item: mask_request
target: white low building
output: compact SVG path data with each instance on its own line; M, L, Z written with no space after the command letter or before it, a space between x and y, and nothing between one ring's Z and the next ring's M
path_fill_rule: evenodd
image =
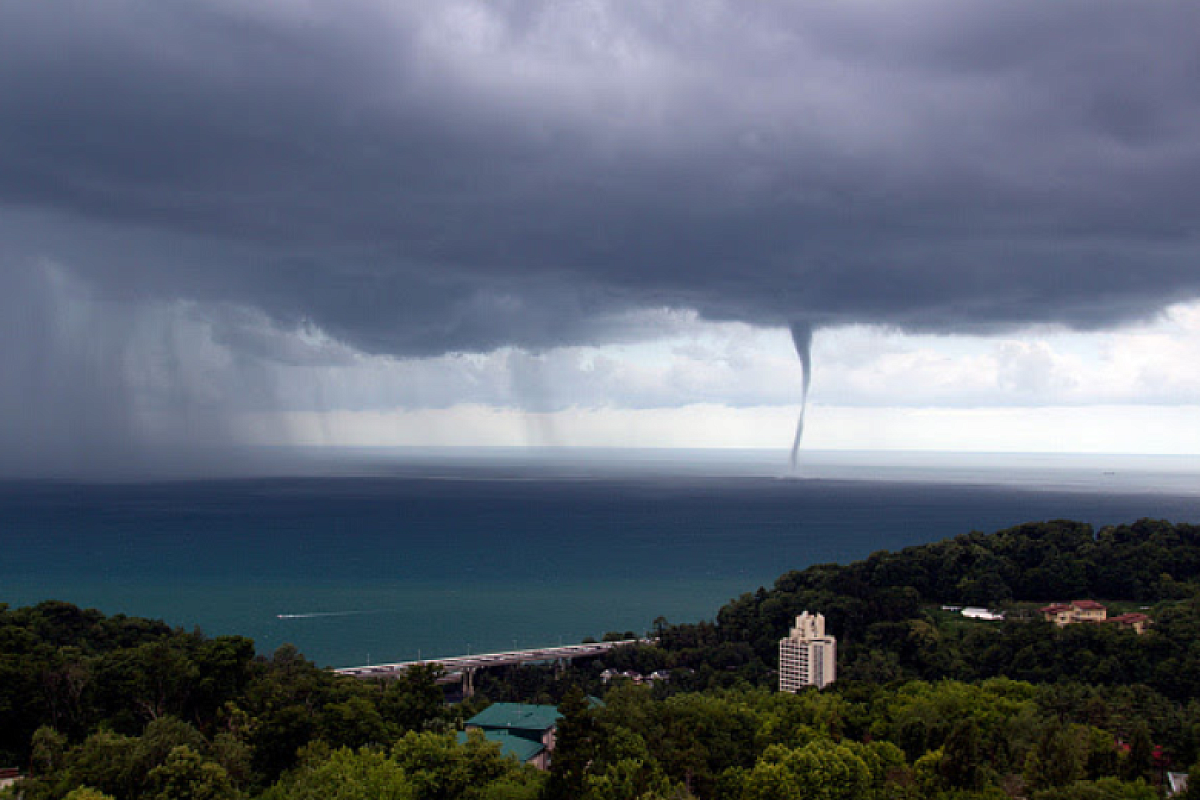
M996 612L988 609L976 607L966 607L961 610L962 616L967 618L991 621L1001 621L1005 619L1005 614L1002 612Z

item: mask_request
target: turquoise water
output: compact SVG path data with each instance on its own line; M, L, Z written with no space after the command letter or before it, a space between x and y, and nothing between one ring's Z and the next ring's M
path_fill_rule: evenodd
M264 653L290 641L320 664L342 666L570 642L612 630L645 632L659 614L678 622L712 617L724 601L815 562L854 560L880 549L895 549L977 529L992 530L1029 520L1065 517L1106 524L1150 516L1200 522L1200 499L1187 469L1098 470L1028 464L980 474L980 467L886 466L873 471L840 461L812 468L807 479L782 479L773 461L754 468L750 459L718 474L656 462L623 471L607 467L569 470L522 462L408 462L337 478L279 478L108 485L0 483L0 600L16 606L54 597L111 612L155 617L212 633L253 636Z

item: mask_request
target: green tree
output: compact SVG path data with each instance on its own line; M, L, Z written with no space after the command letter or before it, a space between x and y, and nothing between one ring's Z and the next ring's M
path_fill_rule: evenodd
M31 742L31 762L34 775L45 775L53 773L63 768L67 746L67 737L51 727L42 726L34 732Z
M1137 720L1131 732L1129 746L1129 750L1125 758L1122 771L1122 777L1127 781L1135 781L1139 779L1148 779L1153 765L1153 748L1148 727L1143 720Z
M152 769L147 776L148 791L146 797L150 800L236 800L239 796L224 768L213 762L204 760L199 753L184 744L172 749L163 764Z
M129 798L138 794L145 772L138 753L139 739L103 731L91 735L77 748L68 754L65 768L55 776L62 787L66 789L83 786L89 786L119 798Z
M784 763L765 761L761 761L744 777L741 800L804 800L803 789L796 775Z
M947 785L954 789L977 790L983 787L984 779L979 728L973 720L969 719L958 722L953 728L944 745L944 756L940 765L941 774Z
M174 717L167 716L154 720L147 724L141 736L137 741L135 756L138 770L145 774L157 766L164 764L177 748L184 747L194 752L198 752L205 748L205 741L202 735L192 726Z
M327 704L322 711L317 727L320 737L334 747L359 748L370 745L385 745L390 744L394 736L375 705L364 697L352 697L343 702Z
M223 767L234 785L241 790L246 789L253 780L252 759L251 749L243 739L236 735L228 732L221 732L214 737L208 749L209 759Z
M108 681L118 681L128 703L142 720L152 720L168 715L182 716L186 711L187 704L196 688L198 671L186 649L188 642L183 637L144 644L127 651L120 651L120 656L112 659L114 670L109 672Z
M112 796L103 793L90 787L80 787L71 791L65 795L64 800L115 800Z
M859 800L870 793L872 781L871 772L867 765L849 746L836 744L828 740L817 740L795 750L778 745L769 746L746 778L743 799L752 800L774 796L803 798L807 800Z
M270 781L276 780L281 774L295 765L299 749L311 741L315 733L315 726L309 709L303 706L285 704L271 709L259 716L250 737L250 744L253 754L252 763L255 771Z
M1159 792L1153 787L1140 780L1132 783L1109 777L1094 781L1081 781L1062 787L1057 787L1036 792L1032 795L1032 800L1159 800Z
M389 721L396 723L405 731L417 731L425 729L430 723L444 717L445 701L443 690L436 682L445 673L439 664L414 666L404 671L395 679L387 683L380 706L382 715Z
M413 795L416 800L470 800L481 796L487 787L495 783L515 784L540 782L541 776L535 768L523 766L514 758L502 756L500 745L486 740L480 732L472 732L461 746L453 735L409 732L396 743L392 750L394 760L406 774L413 787Z
M368 750L356 752L343 748L331 753L328 758L315 763L305 763L265 792L259 800L414 800L417 796L405 772L395 761L384 754Z
M585 779L585 791L582 796L587 800L635 800L666 795L672 788L670 783L653 762L640 759L620 759L588 774Z
M1035 749L1030 753L1026 763L1025 773L1029 784L1037 789L1065 786L1084 777L1088 747L1083 728L1076 726L1064 726L1056 722L1047 725Z
M941 765L945 752L940 748L927 752L914 762L912 770L912 777L915 788L921 793L917 796L932 797L945 788Z
M596 756L598 727L594 712L590 708L585 693L577 686L573 686L567 693L559 707L562 716L557 727L555 752L551 763L550 776L546 791L548 800L574 800L582 795L585 789L585 779L588 766Z

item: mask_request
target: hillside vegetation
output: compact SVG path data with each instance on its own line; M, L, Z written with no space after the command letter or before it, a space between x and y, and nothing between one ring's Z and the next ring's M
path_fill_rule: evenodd
M28 800L240 798L532 798L601 800L669 798L891 798L1080 800L1159 797L1165 771L1185 771L1200 758L1200 527L1147 520L1099 531L1068 520L1030 524L993 534L974 533L841 566L821 565L783 574L772 587L745 594L723 607L710 623L655 623L656 646L629 647L564 671L522 667L480 677L482 692L466 704L446 705L434 670L414 670L391 682L359 682L317 668L289 646L264 659L244 637L208 637L147 620L105 615L54 601L0 613L0 766L19 765L34 776L21 787ZM519 765L479 738L457 745L453 734L463 720L496 699L556 703L564 715L550 773ZM822 612L839 641L839 681L827 689L786 696L773 690L778 640L803 610ZM1058 629L1034 612L1040 604L1086 597L1127 609L1144 607L1155 623L1143 636L1113 625L1073 625ZM671 680L647 686L599 680L603 669L669 671ZM1005 622L973 622L940 610L943 604L973 604L1007 609ZM587 693L604 696L600 708L586 702Z

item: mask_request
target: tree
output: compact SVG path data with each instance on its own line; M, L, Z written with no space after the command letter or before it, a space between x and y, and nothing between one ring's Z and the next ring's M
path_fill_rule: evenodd
M261 800L413 800L417 796L408 777L396 761L381 753L367 750L356 752L344 748L333 752L328 758L316 763L305 764L262 794Z
M138 749L139 739L103 731L91 735L77 748L69 754L65 768L57 776L64 788L90 786L117 797L125 798L133 796L137 793L145 773L139 768Z
M243 790L251 783L253 776L251 750L244 740L230 732L221 732L214 737L208 749L210 759L224 768L235 786Z
M459 745L454 735L409 732L392 748L393 759L409 778L415 800L473 800L481 795L486 787L498 782L510 785L525 783L541 783L541 774L534 768L521 765L516 759L502 756L500 745L486 740L480 732L469 732L466 743Z
M42 726L35 731L31 741L32 754L31 761L34 775L46 775L57 771L63 767L67 741L67 737L49 726Z
M1125 758L1122 777L1128 781L1134 781L1140 779L1148 779L1153 765L1153 746L1151 741L1148 727L1144 721L1138 720L1131 731L1129 750Z
M652 756L642 736L621 725L609 723L601 726L600 742L594 759L585 778L585 792L582 796L588 800L622 800L626 798L643 798L669 793L673 787L664 774L659 762Z
M66 794L64 800L115 800L112 796L101 792L90 787L79 787Z
M244 694L255 674L261 669L254 662L255 655L254 642L250 639L238 636L224 636L202 642L193 655L197 676L195 703L198 717L204 722L212 720L225 703Z
M769 746L745 780L742 800L765 800L769 798L801 798L805 800L857 800L867 796L871 788L872 776L865 762L848 746L836 744L826 739L820 739L794 750L778 745Z
M260 716L250 738L254 770L270 780L275 780L285 771L296 765L296 752L313 738L315 726L308 711L303 706L284 705Z
M445 672L439 664L413 666L401 673L386 685L380 707L384 718L399 725L405 731L417 731L425 729L430 722L441 718L444 714L445 700L443 690L436 682Z
M623 759L609 764L602 769L588 775L585 779L585 793L581 796L587 800L637 800L657 796L665 796L672 788L670 782L663 776L654 763L638 759Z
M389 745L393 736L375 705L364 697L352 697L341 703L326 704L321 714L318 727L321 738L334 747L343 746L353 748L358 748L370 745Z
M1033 800L1159 800L1159 791L1142 781L1127 783L1111 777L1094 781L1080 781L1067 786L1038 791L1033 794Z
M148 791L147 796L149 800L236 800L239 796L223 767L213 762L206 761L193 749L185 745L173 748L167 756L165 763L152 769L147 776Z
M169 714L180 715L184 713L186 704L196 685L197 669L184 648L182 641L164 640L157 642L144 644L126 653L119 667L124 674L124 679L131 691L130 701L143 720L153 720Z
M1074 726L1068 727L1055 722L1047 725L1036 747L1028 757L1025 770L1027 779L1034 788L1041 789L1064 786L1082 778L1085 773L1087 746L1082 730Z
M804 800L803 790L795 774L785 764L760 761L744 779L741 800Z
M136 755L139 770L144 773L166 762L168 758L177 748L184 747L198 753L206 745L203 736L192 726L174 717L166 716L154 720L147 724L137 744Z
M550 777L547 787L547 800L574 800L583 794L585 787L585 778L588 766L595 757L597 722L584 693L578 686L573 686L567 693L559 707L562 717L557 725L556 746L551 764Z
M973 720L967 719L956 723L944 745L944 756L940 765L941 773L948 786L955 789L977 790L981 788L984 782L980 750L980 736L978 727Z

